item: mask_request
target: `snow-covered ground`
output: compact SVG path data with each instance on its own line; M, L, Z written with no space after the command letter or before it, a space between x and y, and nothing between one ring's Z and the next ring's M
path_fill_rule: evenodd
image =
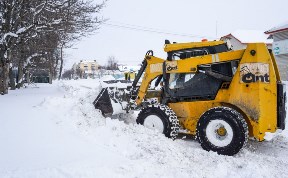
M135 124L135 114L128 115L121 119L105 119L91 104L99 92L99 80L89 80L62 81L56 82L52 85L46 84L40 84L19 90L11 91L8 95L0 96L0 178L12 177L27 178L66 177L70 178L87 177L177 177L253 177L288 177L288 133L287 129L274 135L272 140L263 142L249 141L247 147L238 154L232 157L218 155L213 152L205 152L194 139L179 139L173 141L154 131Z

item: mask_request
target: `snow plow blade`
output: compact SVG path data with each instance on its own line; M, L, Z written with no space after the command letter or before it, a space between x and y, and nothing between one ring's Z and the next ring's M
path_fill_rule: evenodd
M108 92L108 88L103 88L95 100L94 100L93 104L95 108L95 109L99 109L104 117L111 116L113 113L113 109L110 98Z
M131 88L131 81L123 80L111 80L107 81L102 81L106 84L103 84L105 88L103 88L93 103L95 109L99 109L104 117L109 117L113 115L113 114L117 114L124 111L127 111L128 107L128 104L130 100L130 95L129 88Z

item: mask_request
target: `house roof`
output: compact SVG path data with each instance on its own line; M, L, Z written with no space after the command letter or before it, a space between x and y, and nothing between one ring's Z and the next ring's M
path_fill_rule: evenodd
M97 63L96 60L92 61L93 60L81 60L80 63Z
M279 26L274 27L271 29L267 31L265 31L265 34L269 34L278 32L283 31L284 31L288 30L288 21L286 22L285 22L281 24L277 25Z
M232 36L238 40L240 42L245 44L248 43L263 42L267 44L272 44L273 40L272 39L268 39L269 35L265 34L264 31L258 30L237 30L229 34L222 37L221 38Z

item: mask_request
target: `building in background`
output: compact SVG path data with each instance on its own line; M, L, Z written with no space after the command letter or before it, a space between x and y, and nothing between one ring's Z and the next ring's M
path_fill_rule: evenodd
M78 64L76 68L77 68L76 70L78 69L80 74L80 78L95 78L96 72L97 72L99 68L99 64L95 61L97 60L91 61L85 60L81 60Z
M265 32L265 34L270 35L270 39L271 37L273 40L272 49L275 56L282 80L288 80L288 22L281 24Z
M265 34L264 31L254 30L238 30L236 31L231 33L220 38L220 40L222 40L232 45L232 49L235 50L245 49L246 48L248 43L262 42L266 44L268 48L268 49L272 49L272 44L273 40L272 39L268 39L269 35Z

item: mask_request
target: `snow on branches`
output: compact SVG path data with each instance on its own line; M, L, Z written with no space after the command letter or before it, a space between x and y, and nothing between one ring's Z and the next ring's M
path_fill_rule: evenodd
M0 72L0 81L6 81L8 76L7 72L3 74L3 71L10 71L2 68L9 67L11 63L19 69L24 69L27 65L33 61L32 58L36 58L41 55L42 58L53 64L49 65L57 67L46 67L53 75L57 74L58 67L57 66L59 62L63 65L62 53L59 61L59 55L59 49L64 47L71 46L72 42L98 29L99 25L103 20L98 17L101 10L104 6L105 0L101 3L95 3L95 1L87 0L5 0L0 0ZM0 94L3 89L0 82Z

